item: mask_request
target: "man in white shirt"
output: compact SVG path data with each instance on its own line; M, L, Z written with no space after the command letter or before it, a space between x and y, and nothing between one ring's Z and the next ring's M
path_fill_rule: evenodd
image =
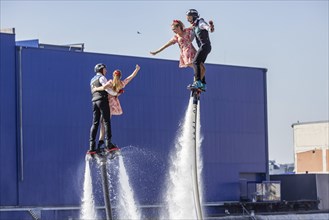
M209 25L205 22L203 18L199 18L199 16L198 11L194 9L189 9L186 14L187 18L187 21L191 23L193 26L196 41L199 48L195 56L193 61L194 73L194 83L188 87L192 88L195 88L200 89L204 91L206 90L206 83L204 75L205 69L204 64L207 57L211 50L211 43L209 37L209 32L213 32L214 30L214 26L212 21L209 22Z
M108 99L108 93L112 95L116 95L118 94L109 88L105 91L97 91L93 92L93 87L97 87L102 86L106 84L107 80L105 76L107 72L105 64L100 63L95 66L94 70L96 74L90 81L90 87L92 95L93 118L93 122L90 131L90 148L87 153L92 156L99 152L100 148L96 149L96 141L95 141L100 121L102 115L104 121L105 137L105 148L109 149L117 147L112 144L111 140L112 136L111 130L110 111Z

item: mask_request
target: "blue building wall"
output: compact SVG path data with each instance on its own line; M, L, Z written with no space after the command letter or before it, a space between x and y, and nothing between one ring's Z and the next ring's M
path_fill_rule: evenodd
M16 134L17 130L16 117L16 106L17 102L16 97L16 91L15 56L16 52L14 35L10 34L1 34L0 43L0 98L1 102L0 107L0 190L0 205L14 205L18 204L18 175L17 171L18 165L17 156L17 138Z
M15 47L15 35L0 34L1 44L0 88L1 104L0 111L1 119L0 162L1 166L0 181L0 206L79 206L82 187L85 154L88 148L89 131L92 117L89 84L90 78L94 75L93 68L100 61L108 66L107 78L111 78L111 74L114 69L121 69L124 77L130 75L138 63L141 67L140 72L126 88L120 99L124 114L112 117L113 142L118 144L125 153L128 172L139 203L144 205L159 203L167 170L169 153L173 148L174 141L179 124L183 117L189 100L189 93L186 88L193 78L193 72L191 68L181 69L176 61L93 53L54 50L31 47ZM203 173L206 202L240 200L240 180L249 177L253 180L265 180L267 175L268 154L267 135L266 69L258 68L206 64L207 74L208 90L201 95L201 128L204 138L202 149L204 164Z

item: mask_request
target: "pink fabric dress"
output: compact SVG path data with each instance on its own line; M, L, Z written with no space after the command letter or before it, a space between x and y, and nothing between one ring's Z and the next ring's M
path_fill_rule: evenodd
M177 34L170 40L173 44L178 43L180 50L180 56L179 67L181 68L186 67L190 64L192 63L196 53L196 50L193 45L192 42L194 38L193 29L191 28L186 28L185 30L184 28L184 32L183 36L180 36Z
M123 114L123 111L121 106L120 103L118 96L113 96L109 94L108 96L110 111L111 115L119 115ZM132 80L126 78L125 80L121 81L121 82L123 86L122 88L123 88ZM112 79L110 80L106 83L111 85L110 88L113 88L112 83L113 82Z

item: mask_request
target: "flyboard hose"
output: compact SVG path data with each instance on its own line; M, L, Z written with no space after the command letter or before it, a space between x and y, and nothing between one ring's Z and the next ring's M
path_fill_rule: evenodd
M103 192L104 196L104 200L106 212L106 220L112 220L112 214L110 200L109 186L109 182L107 176L107 162L106 157L102 157L101 156L100 161L101 159L100 164L102 179Z
M200 195L198 180L198 174L197 145L198 140L197 139L197 107L198 105L200 92L199 92L195 90L192 91L193 103L193 112L194 116L193 123L193 129L194 149L194 167L192 168L193 184L193 189L195 205L197 218L199 220L203 220L202 210L201 206Z

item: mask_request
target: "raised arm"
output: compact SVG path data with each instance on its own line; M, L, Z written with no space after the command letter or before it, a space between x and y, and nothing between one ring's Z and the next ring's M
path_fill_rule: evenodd
M137 63L136 66L136 67L132 74L126 78L128 81L129 81L135 77L140 69L140 67Z
M209 21L209 25L202 19L201 18L199 25L200 28L203 29L204 29L212 33L213 31L214 33L214 25L212 20Z
M215 28L214 30L214 25L212 20L209 21L210 31L211 33L214 32Z
M162 51L168 47L174 44L174 42L170 41L168 41L168 42L156 51L152 52L151 50L150 54L155 55L160 52Z

